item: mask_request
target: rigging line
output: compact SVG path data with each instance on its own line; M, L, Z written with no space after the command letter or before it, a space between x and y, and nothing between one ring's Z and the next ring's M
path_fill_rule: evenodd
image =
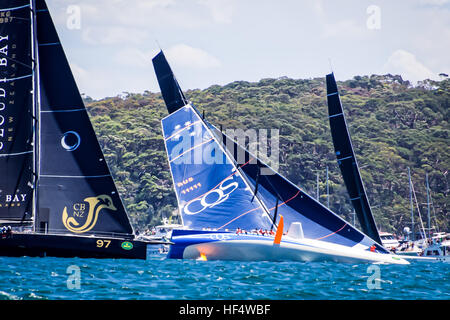
M21 77L9 78L1 79L0 82L7 82L19 80L26 78L31 77L34 75L32 74L28 74L30 75L19 76Z
M277 196L275 210L274 214L273 223L270 230L271 232L273 229L274 225L276 225L276 221L278 210L278 204L279 200Z
M260 176L261 170L258 164L257 165L258 169L256 178L255 179L255 187L254 194L251 200L252 203L258 191L259 182L259 178Z
M317 240L321 240L328 237L338 233L339 232L343 229L345 228L343 227L347 226L347 224L346 222L341 228L336 231L322 237L314 239Z
M222 228L236 220L247 214L256 210L260 210L264 211L263 207L261 206L248 210L249 211L245 212L229 221L220 227L216 229L218 230L222 229Z
M29 21L29 19L23 18L22 17L10 16L10 18L13 18L18 20Z
M422 229L422 231L424 234L425 240L427 240L427 238L425 230L422 219L420 211L418 204L414 187L412 180L412 177L411 179L411 183L412 193L413 193L416 204L416 206L418 213Z
M233 219L222 226L218 228L218 230L229 224L239 218L259 208L255 208L253 209L248 211ZM279 207L289 202L295 198L299 195L301 191L299 189L296 194L289 199L285 201L278 205L278 207ZM276 208L277 207L273 207L268 209L270 211ZM337 232L341 230L336 231Z
M354 174L354 180L357 190L362 211L363 211L363 216L360 218L365 221L360 221L360 223L363 227L364 230L364 225L366 226L372 222L368 218L369 213L373 218L369 201L365 193L364 187L360 178L358 180L358 168L356 162L356 158L354 163L353 161L352 165ZM369 212L366 212L364 203L364 199L367 201ZM376 224L375 225L375 230L371 230L373 231L378 235Z
M301 190L298 190L297 193L287 200L278 205L278 207L279 207L289 202L295 198L300 194ZM273 207L268 210L272 210L276 208L274 207Z

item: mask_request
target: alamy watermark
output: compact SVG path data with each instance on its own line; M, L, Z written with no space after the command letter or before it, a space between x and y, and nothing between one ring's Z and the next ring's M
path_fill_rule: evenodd
M233 162L239 166L249 164L257 164L258 158L274 170L261 166L261 175L270 175L279 169L279 129L270 129L270 139L268 129L261 129L257 130L253 129L244 130L240 129L228 129L224 132L225 136L218 132L217 136L213 137L208 131L200 130L183 130L166 139L170 152L169 157L169 161L175 164L232 164ZM239 147L235 147L236 143Z
M371 274L367 279L366 285L369 290L380 289L381 289L381 270L379 266L377 265L371 264L367 269L367 273Z
M369 15L366 21L366 25L369 30L377 30L381 29L381 9L379 6L375 5L371 5L367 7L366 12Z
M66 272L69 275L66 282L67 288L70 290L80 289L81 287L81 270L79 266L75 265L71 265L67 267Z
M67 18L66 23L66 27L70 30L80 30L81 28L81 7L77 5L69 5L66 10Z

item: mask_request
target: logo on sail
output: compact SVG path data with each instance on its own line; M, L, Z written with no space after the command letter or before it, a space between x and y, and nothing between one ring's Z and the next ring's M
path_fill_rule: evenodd
M61 139L61 144L64 149L68 151L72 151L76 150L79 146L81 141L80 135L77 132L73 131L69 131L65 133Z
M118 210L114 205L110 196L106 195L100 195L96 197L91 197L85 198L83 203L75 203L73 206L73 212L70 217L68 213L67 207L64 207L62 217L62 221L65 227L70 231L76 233L84 233L89 231L96 225L100 211L103 209L108 209L114 211ZM82 225L80 221L85 221Z
M218 187L213 189L206 193L202 196L194 199L190 201L184 206L184 210L185 214L190 215L194 215L199 213L208 208L213 207L225 201L229 198L230 194L238 188L238 182L234 181L233 177L229 177L222 181L222 182ZM227 184L224 183L228 181L233 181Z

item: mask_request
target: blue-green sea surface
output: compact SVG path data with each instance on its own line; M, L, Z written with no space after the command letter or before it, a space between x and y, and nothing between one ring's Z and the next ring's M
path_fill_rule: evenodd
M137 299L168 300L189 299L193 300L214 299L240 300L257 299L291 300L304 299L400 299L404 300L417 299L435 300L450 299L450 263L413 263L409 265L344 264L329 262L313 263L291 262L250 262L170 260L159 254L149 254L148 260L81 259L75 258L32 258L28 257L16 258L0 257L0 299L85 299L89 300L102 299Z

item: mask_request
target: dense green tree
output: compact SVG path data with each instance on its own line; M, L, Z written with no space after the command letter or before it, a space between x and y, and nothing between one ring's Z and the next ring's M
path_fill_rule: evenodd
M449 131L450 79L439 81L424 80L414 87L399 76L387 75L356 76L352 79L338 83L342 102L365 185L377 224L382 229L388 231L399 231L410 222L410 209L407 167L411 168L413 182L422 217L426 217L426 205L425 172L429 175L432 200L432 223L441 230L449 231L450 219L448 212ZM279 172L312 195L316 195L316 173L320 174L320 201L326 205L325 168L329 168L330 208L348 221L353 222L352 208L335 159L328 122L324 78L318 78L306 80L282 77L278 79L263 79L255 83L236 81L224 86L215 85L203 90L193 90L186 92L187 97L204 113L210 122L225 129L279 129L280 135ZM177 216L177 206L162 136L160 120L168 114L160 94L147 92L143 94L125 93L117 97L94 101L90 98L86 99L87 106L106 158L135 228L139 230L161 223L161 218ZM417 210L414 204L417 222Z

